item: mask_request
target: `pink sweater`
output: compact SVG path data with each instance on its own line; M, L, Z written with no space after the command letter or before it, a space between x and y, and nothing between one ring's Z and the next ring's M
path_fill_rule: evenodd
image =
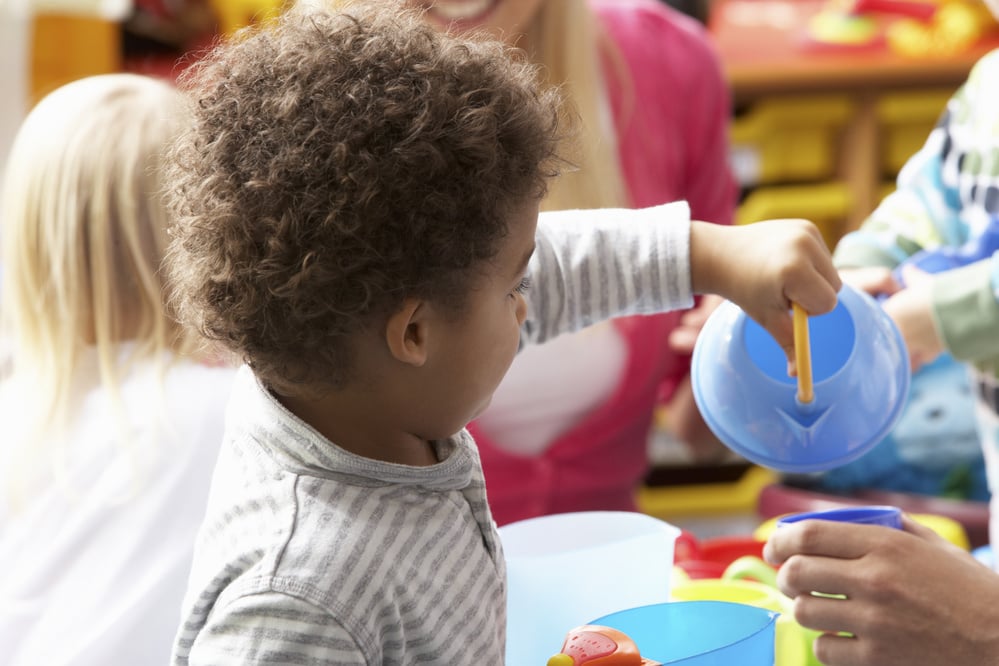
M690 203L692 218L730 224L738 192L727 162L727 129L731 111L729 93L716 55L701 24L655 0L592 0L592 5L627 66L629 81L617 80L612 65L606 67L612 109L618 131L619 152L632 207L643 207L684 199ZM481 451L490 505L498 525L550 513L586 510L634 510L634 491L648 468L647 446L654 406L661 397L669 397L689 370L689 357L673 354L665 342L681 313L676 313L619 320L619 330L629 346L629 354L622 380L611 399L557 439L541 456L517 456L497 447L473 423L470 427Z

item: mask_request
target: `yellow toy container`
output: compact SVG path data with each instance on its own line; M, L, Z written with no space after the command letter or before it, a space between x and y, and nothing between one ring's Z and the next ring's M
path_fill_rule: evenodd
M30 101L32 105L57 88L70 82L87 76L117 72L121 70L122 65L120 28L116 21L99 18L42 13L34 16L32 29Z
M881 126L881 170L886 177L894 177L909 158L921 148L930 132L936 124L954 90L948 89L929 89L897 92L880 96L877 106L878 120Z
M228 36L240 29L249 25L270 20L278 16L285 9L285 0L211 0L211 6L218 17L219 23L219 33L224 36Z
M736 224L746 224L766 219L781 218L805 218L814 222L819 228L828 247L833 248L844 231L844 222L852 206L852 197L847 186L843 182L832 181L820 183L760 187L750 192L736 211Z
M672 521L679 517L700 516L723 516L742 513L751 514L755 509L760 489L776 481L776 473L763 467L749 465L740 477L733 481L683 485L651 486L642 487L638 492L637 503L640 511L663 520Z
M853 113L853 104L848 97L839 95L777 97L761 100L734 117L730 130L732 164L737 178L744 187L781 182L796 182L829 178L835 170L838 152L837 147L840 131Z

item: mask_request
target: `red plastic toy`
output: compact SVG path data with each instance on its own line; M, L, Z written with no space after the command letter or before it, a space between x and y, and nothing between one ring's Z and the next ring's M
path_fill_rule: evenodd
M596 625L585 625L573 629L568 633L560 653L553 656L547 661L547 666L661 666L660 662L642 658L636 645L627 635L613 628Z

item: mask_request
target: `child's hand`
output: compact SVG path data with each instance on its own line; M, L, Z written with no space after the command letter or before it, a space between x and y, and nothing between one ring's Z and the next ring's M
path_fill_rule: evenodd
M905 267L903 271L903 277L907 286L890 297L883 304L884 310L893 320L901 333L906 345L910 360L910 366L913 371L937 358L945 349L934 318L931 299L932 275L911 267Z
M784 350L789 362L789 372L795 374L792 318L790 312L792 302L797 303L810 315L824 314L835 307L841 280L832 263L830 254L817 227L805 220L778 220L731 227L695 221L691 229L691 277L694 293L716 293L734 302L770 333Z
M846 268L839 271L842 281L872 296L878 296L882 295L889 296L894 294L900 290L901 286L895 278L891 269L879 266L868 266L870 267Z
M708 318L712 313L724 300L719 296L712 294L705 294L699 304L683 314L678 325L670 333L668 337L668 346L675 352L685 354L692 353L696 339Z

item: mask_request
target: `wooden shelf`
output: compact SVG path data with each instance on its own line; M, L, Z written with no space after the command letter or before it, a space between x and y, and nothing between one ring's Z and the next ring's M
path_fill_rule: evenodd
M951 55L929 58L905 57L894 53L882 44L865 47L832 47L819 45L808 39L808 22L829 3L822 0L718 0L712 10L708 28L719 54L737 106L749 105L758 101L805 94L843 94L848 96L853 110L842 129L835 178L849 189L851 206L839 234L856 228L874 208L882 196L885 177L883 147L885 140L879 109L885 96L907 90L927 90L937 95L942 90L955 90L963 83L975 62L983 55L999 45L999 33L993 32L965 51Z

